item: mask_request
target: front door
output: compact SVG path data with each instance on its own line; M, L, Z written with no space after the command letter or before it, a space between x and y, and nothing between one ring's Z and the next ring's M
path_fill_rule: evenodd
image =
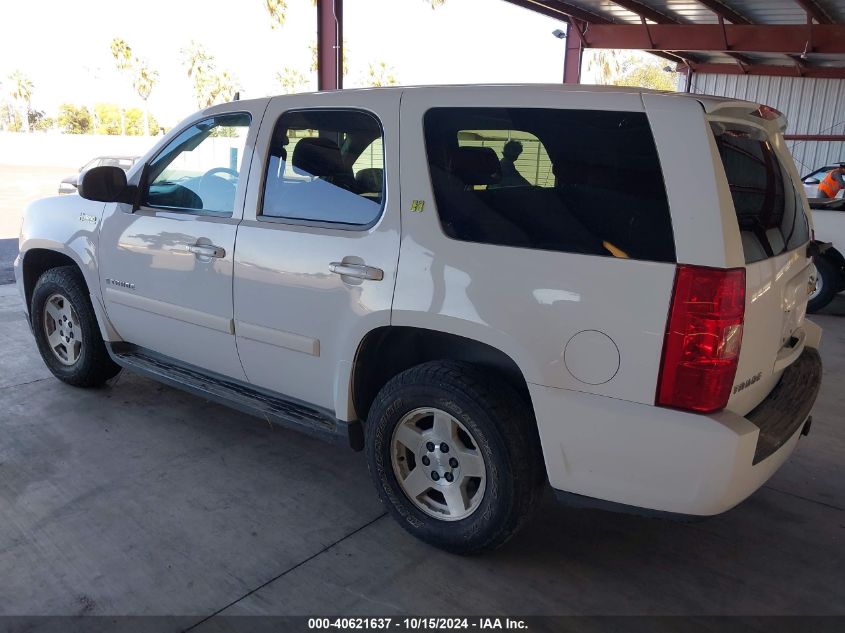
M350 419L349 378L358 345L367 332L389 324L399 245L398 171L385 166L398 166L398 125L399 91L378 95L336 93L273 98L268 106L257 145L243 221L239 229L234 282L235 322L239 353L248 378L252 384L334 411L340 419Z
M266 100L236 112L224 111L198 118L175 136L146 166L138 209L120 203L106 215L101 231L100 270L104 301L110 321L124 340L164 355L232 378L245 379L236 349L233 326L232 281L236 229L242 215L244 194L254 140Z

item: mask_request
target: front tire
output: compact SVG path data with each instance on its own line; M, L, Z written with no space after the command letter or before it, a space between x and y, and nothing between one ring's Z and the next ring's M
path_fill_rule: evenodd
M120 371L120 367L112 361L105 347L84 281L79 270L71 265L48 270L39 279L33 292L30 313L33 332L43 360L55 377L71 385L82 387L93 387L101 385Z
M454 553L467 554L499 547L515 534L530 514L545 479L543 460L530 407L507 382L470 364L450 361L435 361L416 366L394 377L379 393L369 412L366 431L366 452L369 470L383 502L394 517L408 532L428 543Z

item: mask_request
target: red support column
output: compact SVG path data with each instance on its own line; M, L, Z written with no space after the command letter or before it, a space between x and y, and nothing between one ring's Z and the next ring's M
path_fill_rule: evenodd
M317 13L318 19L317 38L318 90L331 90L343 88L342 80L343 56L342 44L343 40L343 0L317 0Z
M567 30L564 65L563 83L568 84L576 84L580 83L580 79L583 48L582 36L577 26L574 21L570 21Z

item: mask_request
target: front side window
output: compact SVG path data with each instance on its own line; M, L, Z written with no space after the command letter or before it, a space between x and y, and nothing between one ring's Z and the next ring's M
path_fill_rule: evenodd
M148 186L141 205L180 211L217 215L227 217L232 215L251 117L244 113L217 116L196 123L179 134L150 164L147 175Z
M663 178L651 129L644 113L530 108L437 108L429 110L424 117L425 142L437 210L444 232L455 240L575 253L666 262L675 262L674 238Z
M262 211L263 217L355 227L369 227L380 216L384 194L384 164L381 126L374 116L360 111L327 110L285 112L275 125L267 164Z
M793 185L791 177L779 160L765 133L755 128L727 128L719 124L714 124L714 131L720 155L728 181L742 238L746 263L751 263L772 257L799 247L809 240L809 227L803 208L803 201Z

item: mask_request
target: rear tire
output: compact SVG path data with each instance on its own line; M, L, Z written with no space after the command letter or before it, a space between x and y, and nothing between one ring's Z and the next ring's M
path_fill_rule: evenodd
M529 517L545 478L545 469L531 408L507 382L470 364L450 361L433 361L414 367L396 376L382 388L370 410L365 433L368 467L383 503L404 529L425 542L454 553L467 554L499 547L512 537Z
M47 270L39 279L33 293L30 312L32 328L42 358L54 376L66 383L80 387L97 387L119 373L120 367L111 360L102 338L91 302L80 271L72 265Z
M816 291L811 294L807 307L807 311L811 313L817 312L827 306L834 298L842 285L842 280L841 273L835 265L823 255L814 257L814 262L817 272Z

